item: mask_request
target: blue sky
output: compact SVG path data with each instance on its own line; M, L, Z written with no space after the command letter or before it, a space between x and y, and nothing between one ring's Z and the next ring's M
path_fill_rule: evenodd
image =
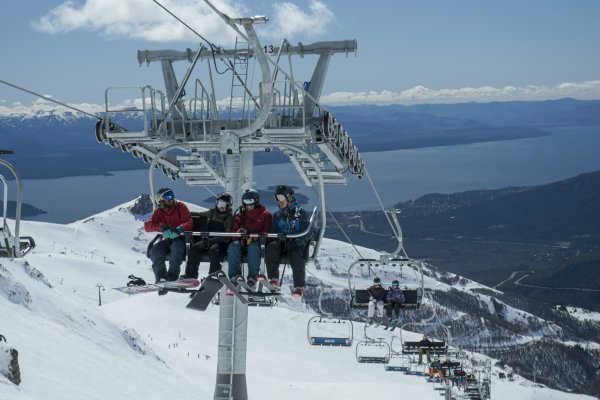
M399 103L480 101L571 97L600 100L600 0L508 0L496 1L474 0L394 0L366 1L350 0L254 1L212 0L215 5L232 16L267 15L271 22L256 29L263 44L279 44L285 36L291 43L349 39L358 39L357 55L335 55L332 60L323 93L328 103ZM137 49L197 49L199 39L150 0L39 0L35 1L3 0L0 27L1 79L73 104L89 103L103 104L105 87L114 86L162 86L158 65L138 67ZM163 4L208 39L227 48L233 47L233 32L200 0L161 0ZM34 97L0 84L0 107L11 108L16 101L28 105L35 101ZM310 71L299 68L298 75Z

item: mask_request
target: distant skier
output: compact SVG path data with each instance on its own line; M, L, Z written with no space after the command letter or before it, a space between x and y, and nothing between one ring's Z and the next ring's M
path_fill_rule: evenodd
M242 233L269 233L271 223L272 215L260 202L260 197L258 192L253 189L248 189L242 195L242 204L235 213L232 231ZM261 252L259 241L252 238L234 238L228 246L228 257L229 269L228 274L230 278L242 275L241 265L243 248L247 251L248 269L248 284L251 288L256 284L257 276L260 272Z
M373 285L367 289L370 296L368 306L367 323L372 324L375 313L375 309L377 309L377 317L382 318L384 314L384 305L386 298L386 289L382 286L380 277L375 277L373 281Z
M400 316L400 309L405 300L403 290L399 286L399 280L393 280L392 284L389 288L386 295L387 309L387 314L391 321L397 321Z
M198 279L199 267L203 253L208 253L210 262L209 275L221 269L221 256L226 253L228 244L232 239L227 237L210 237L206 240L201 240L191 246L189 252L184 276L181 277ZM214 208L196 215L207 219L207 231L214 232L231 232L233 223L232 204L232 196L226 193L223 193L216 197Z
M152 261L152 268L154 272L156 284L162 280L173 281L179 279L180 267L185 255L185 240L181 233L187 230L192 230L193 223L189 209L184 203L176 201L172 190L168 188L162 188L157 191L156 198L158 207L153 213L150 219L144 223L144 228L146 232L161 232L164 239L155 244L151 249L149 254ZM165 262L168 254L170 259L168 273Z
M276 240L272 241L267 245L265 253L265 259L268 275L271 285L278 287L280 286L279 275L279 265L283 256L287 255L292 271L294 288L292 291L292 295L299 297L303 296L305 284L305 270L307 258L308 244L310 237L310 231L308 233L299 237L283 240ZM294 191L290 186L282 185L278 185L275 191L274 195L278 205L278 209L273 215L271 232L285 234L297 234L306 230L309 223L309 218L307 212L298 205L294 196Z

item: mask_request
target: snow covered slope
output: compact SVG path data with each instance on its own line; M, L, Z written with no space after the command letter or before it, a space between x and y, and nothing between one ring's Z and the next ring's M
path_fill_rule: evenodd
M111 289L125 284L130 273L152 280L149 260L145 256L146 245L152 236L143 232L142 219L128 212L134 201L69 225L61 225L22 221L21 233L35 237L37 247L23 260L0 259L0 333L6 337L8 346L18 349L22 383L16 387L0 374L0 400L169 399L213 399L217 360L218 307L212 305L205 313L186 309L188 296L174 293L164 296L152 293L129 296ZM270 309L249 308L248 332L247 386L250 399L272 400L390 398L397 394L409 399L440 399L440 394L423 378L385 371L382 365L356 363L354 346L347 348L309 346L306 335L307 321L316 314L299 302L290 301ZM494 374L492 384L492 399L572 400L593 398L551 390L518 377L513 381L501 380ZM327 265L347 268L354 260L350 245L326 239L320 254L320 271L309 264L310 271L335 287L347 286L346 278L331 276ZM355 344L362 338L362 324L354 323ZM418 335L404 331L403 338L418 339ZM367 249L360 249L364 256L377 254ZM396 333L381 333L389 339ZM201 275L209 268L202 264ZM427 285L442 285L434 280ZM98 306L100 292L102 305Z

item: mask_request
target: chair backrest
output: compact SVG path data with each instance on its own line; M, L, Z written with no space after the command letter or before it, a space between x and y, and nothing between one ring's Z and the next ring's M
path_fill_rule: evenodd
M367 289L358 289L356 290L355 290L352 296L351 305L352 308L364 308L368 307L369 299L370 299L370 295Z
M223 232L223 227L221 223L213 219L209 220L208 217L197 212L192 212L193 227L192 232Z
M203 215L199 215L198 213L192 212L193 228L192 230L195 232L205 232L209 231L208 223L208 219L207 217Z
M418 289L403 289L405 300L402 306L404 308L418 308L420 304L419 303L419 296Z

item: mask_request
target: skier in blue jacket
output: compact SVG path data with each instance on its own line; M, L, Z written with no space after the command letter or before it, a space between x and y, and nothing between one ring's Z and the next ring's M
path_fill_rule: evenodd
M405 300L405 297L403 291L399 286L399 280L394 280L391 285L388 289L386 296L387 308L387 314L390 320L398 320L400 316L400 309Z
M266 246L265 255L265 259L269 280L272 285L276 287L280 287L279 274L279 264L282 257L287 254L292 271L294 286L292 293L295 296L302 296L305 284L305 276L306 254L308 243L310 239L310 232L300 237L284 240L276 240L272 241ZM273 215L271 232L275 233L290 234L296 234L305 231L309 223L308 213L298 205L294 196L294 191L291 187L284 185L280 185L276 187L275 196L279 208Z

